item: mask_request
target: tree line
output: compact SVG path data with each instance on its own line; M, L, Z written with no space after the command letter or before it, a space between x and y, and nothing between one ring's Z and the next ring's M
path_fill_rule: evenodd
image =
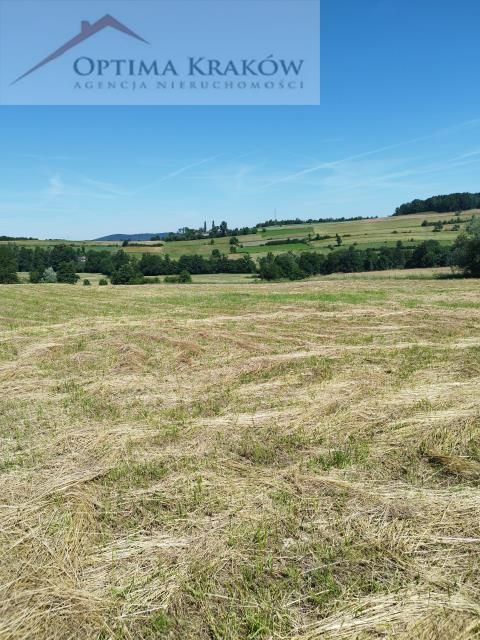
M448 220L430 220L424 219L421 224L421 227L438 227L438 226L442 227L452 225L459 228L454 229L457 230L460 228L459 225L471 223L474 217L469 218L456 216L456 217L452 218Z
M326 275L334 273L344 273L387 270L392 269L439 267L450 265L451 247L447 247L434 240L428 240L415 247L408 247L400 241L393 247L383 247L379 249L358 249L352 245L347 248L333 251L326 255L313 252L303 252L299 254L290 253L278 255L269 254L259 260L259 276L265 280L288 279L292 280L303 279L313 275Z
M43 247L37 246L32 248L13 244L2 244L0 248L0 283L9 284L18 282L17 272L28 272L31 283L54 282L74 284L79 278L78 273L100 273L109 277L112 284L142 284L147 282L145 276L183 276L179 281L187 282L186 274L243 273L256 273L256 265L247 253L237 260L231 260L217 249L213 249L210 256L185 255L176 260L167 255L153 254L143 254L140 260L122 250L115 252L100 250L92 250L86 251L82 248L65 245L57 245L53 247Z
M455 193L447 195L437 195L424 200L416 199L410 202L400 205L395 211L394 216L406 215L419 213L423 213L427 211L434 211L440 213L445 213L459 211L463 211L480 208L480 193L474 193L465 192L461 193Z
M104 251L88 251L82 270L88 273L101 273L110 277L112 284L141 284L145 282L145 277L160 276L181 276L185 282L185 274L191 275L225 273L256 273L256 266L249 255L243 255L239 260L231 260L217 249L214 249L209 256L193 255L183 255L177 260L173 259L168 255L145 253L139 260L121 250L114 254Z
M330 218L316 218L302 219L298 218L292 219L284 219L280 220L274 219L267 220L256 225L257 228L264 227L292 225L319 224L329 223L350 222L364 220L378 219L378 216L356 216L352 217Z
M37 238L29 237L20 237L22 236L16 237L12 236L0 235L0 241L4 242L23 241L34 240L38 240Z

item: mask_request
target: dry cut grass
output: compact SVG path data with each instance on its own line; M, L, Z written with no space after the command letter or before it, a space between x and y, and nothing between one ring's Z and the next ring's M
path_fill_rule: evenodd
M0 288L0 639L93 639L257 640L375 639L466 640L480 637L479 567L480 531L480 295L476 281L369 279L356 278L272 285L230 284L112 288L31 285Z

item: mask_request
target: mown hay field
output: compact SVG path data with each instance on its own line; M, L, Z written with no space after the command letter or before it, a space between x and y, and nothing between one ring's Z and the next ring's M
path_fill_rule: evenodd
M480 536L480 289L475 280L398 279L387 273L377 277L334 278L268 285L251 283L121 287L50 285L2 286L0 292L0 636L1 640L92 639L256 640L373 639L467 640L480 637L479 566Z

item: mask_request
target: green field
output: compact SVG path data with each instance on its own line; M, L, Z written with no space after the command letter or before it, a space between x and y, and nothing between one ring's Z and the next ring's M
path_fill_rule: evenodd
M246 245L242 248L238 249L238 253L260 254L273 253L281 253L287 251L291 251L297 253L304 251L312 250L312 247L310 247L304 243L297 242L295 243L289 243L285 245L275 245L271 246L265 245L248 246Z
M347 247L355 243L360 248L376 248L395 245L398 241L418 243L428 239L434 239L444 244L451 244L460 232L452 230L452 225L446 226L442 232L433 232L433 227L421 227L422 220L449 220L456 217L455 213L442 214L427 212L428 213L350 222L336 222L313 225L293 225L282 227L269 227L266 232L239 237L239 241L243 248L238 248L238 253L263 254L270 252L276 254L288 251L298 252L312 250L327 253L330 246L336 247L336 233L342 237L342 246ZM173 242L165 242L162 247L151 246L158 242L135 243L141 246L130 246L124 249L129 253L139 255L143 253L154 253L167 254L176 259L183 255L197 254L207 256L216 248L225 253L229 253L230 246L228 238L215 238L213 246L208 239ZM18 241L17 244L29 246L50 246L67 242L76 246L83 246L87 249L102 249L116 252L121 246L121 242L67 241L43 241ZM261 246L269 240L308 238L309 234L313 237L318 234L332 238L319 241L312 240L309 244L298 243L270 246ZM476 210L462 213L459 217L464 220L480 212Z
M265 284L239 276L201 276L191 285L114 286L3 285L0 300L0 638L7 640L160 640L451 640L474 640L480 629L479 589L480 379L480 298L477 280L437 280L429 270L330 276L292 283Z

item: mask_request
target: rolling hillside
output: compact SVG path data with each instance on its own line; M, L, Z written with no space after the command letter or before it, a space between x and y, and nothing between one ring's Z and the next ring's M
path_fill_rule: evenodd
M324 253L337 246L336 235L340 236L344 248L357 242L358 248L393 246L399 241L418 243L430 238L446 244L452 243L471 216L480 214L480 210L470 210L458 215L454 212L442 214L431 212L401 216L346 222L336 222L317 224L294 225L279 227L268 227L265 232L237 237L240 244L232 258L240 257L244 253L250 253L254 258L269 252L276 254L288 251L298 252L315 250ZM209 255L214 248L228 254L230 250L230 237L215 239L213 244L207 239L173 242L141 241L124 248L126 252L140 255L144 253L155 253L168 254L174 259L186 254ZM37 240L16 241L16 244L28 246L48 246L65 243L92 249L99 249L117 251L122 245L121 240L92 241ZM433 226L421 226L425 219L431 224L437 221L446 222L457 218L461 221L459 225L445 224L441 232L433 232ZM294 243L269 245L268 242L283 240L298 240Z
M242 246L238 247L236 257L246 252L254 257L263 255L268 252L281 253L288 251L298 252L312 249L324 253L330 251L329 246L336 246L336 233L342 237L342 246L348 246L357 243L359 248L376 247L395 244L400 240L404 242L421 242L427 239L434 239L446 244L454 242L459 232L453 229L455 225L445 225L441 232L434 232L432 226L422 227L422 223L425 219L431 223L438 220L447 221L457 217L455 213L440 214L432 212L422 214L347 222L337 222L309 225L295 225L280 227L268 227L265 232L239 237L239 242ZM150 252L167 254L174 258L187 254L209 255L214 247L227 254L230 249L230 238L216 238L212 246L210 239L172 242L165 242L163 246L154 246L159 242L144 242L124 248L127 252L140 254ZM462 221L460 228L479 210L471 210L458 216ZM282 240L298 240L295 244L283 244L267 245L268 242ZM321 239L316 240L317 234Z

